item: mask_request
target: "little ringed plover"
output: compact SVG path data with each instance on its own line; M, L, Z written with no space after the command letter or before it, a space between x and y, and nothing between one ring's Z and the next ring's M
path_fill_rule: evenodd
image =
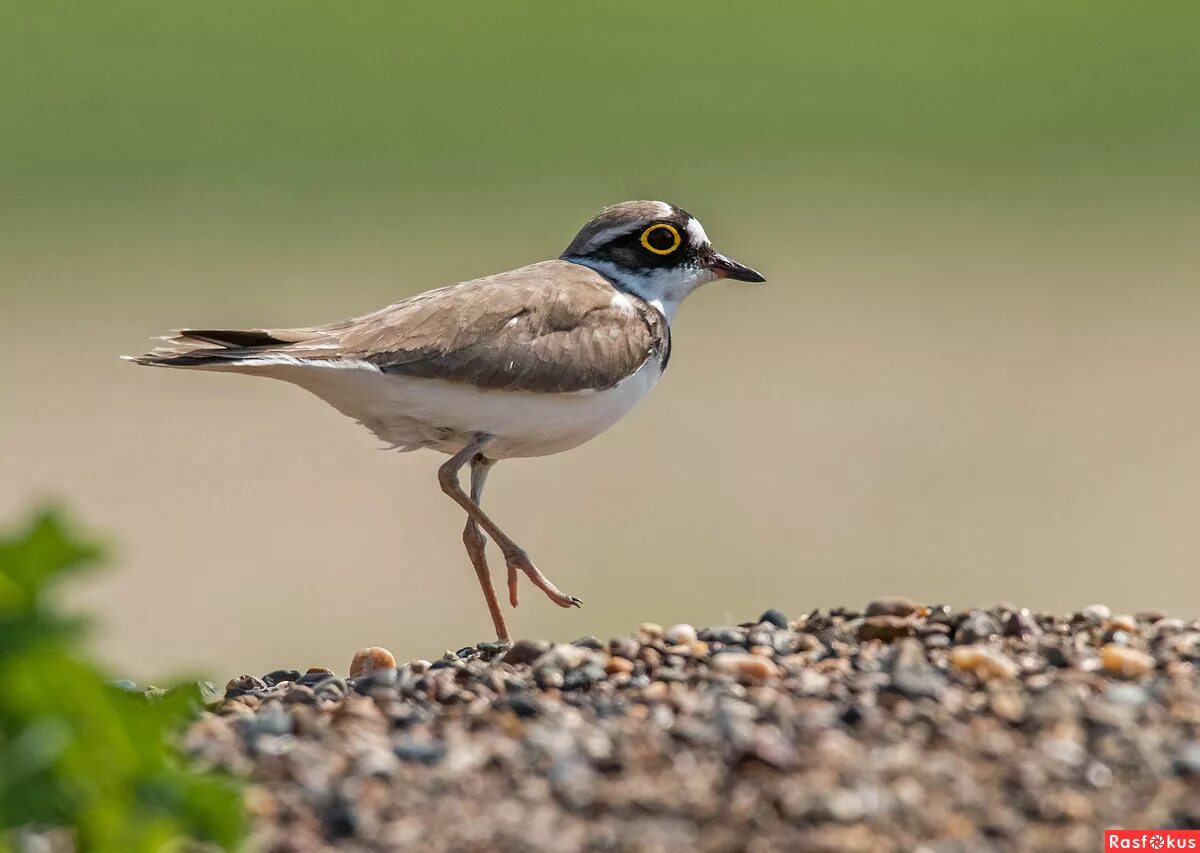
M396 450L432 449L451 456L437 471L441 489L468 513L463 541L482 588L499 640L510 638L486 564L485 533L505 556L510 604L518 605L518 576L523 573L558 606L579 606L581 600L561 592L480 506L489 469L500 459L549 455L576 447L611 427L660 380L671 353L670 325L681 302L701 285L720 278L762 283L763 275L716 252L699 221L680 208L658 201L630 201L606 208L584 226L557 259L425 292L356 319L307 328L230 330L188 329L163 338L163 345L132 360L140 364L265 376L298 384L357 421ZM460 487L459 472L470 465L470 493Z

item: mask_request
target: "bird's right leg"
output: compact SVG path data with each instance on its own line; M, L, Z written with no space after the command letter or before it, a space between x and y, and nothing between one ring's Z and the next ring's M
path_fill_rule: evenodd
M471 519L488 534L502 551L509 571L510 600L515 607L517 602L515 578L518 570L522 572L555 603L562 607L581 606L581 599L561 592L532 562L525 551L503 532L462 489L458 477L461 468L482 452L492 437L487 434L480 433L475 435L463 448L440 467L438 472L439 482L444 492L463 508Z

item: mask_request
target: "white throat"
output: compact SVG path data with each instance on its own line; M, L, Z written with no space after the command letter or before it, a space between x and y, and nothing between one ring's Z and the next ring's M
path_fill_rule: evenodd
M680 304L701 285L715 280L717 276L709 269L691 266L650 270L644 273L637 273L620 268L608 261L588 258L570 258L571 261L592 268L614 282L618 287L643 299L657 309L668 321L672 321Z

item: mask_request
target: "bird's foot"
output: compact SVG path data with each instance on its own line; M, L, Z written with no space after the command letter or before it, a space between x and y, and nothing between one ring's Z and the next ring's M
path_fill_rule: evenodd
M557 605L565 608L582 606L582 600L574 596L563 593L536 567L524 551L518 551L506 556L506 563L508 571L508 582L510 603L514 607L518 606L519 599L518 590L518 571L523 573Z

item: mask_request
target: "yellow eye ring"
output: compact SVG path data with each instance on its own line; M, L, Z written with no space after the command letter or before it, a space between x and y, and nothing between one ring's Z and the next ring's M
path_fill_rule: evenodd
M667 255L672 253L678 249L681 243L681 237L678 231L671 225L664 223L658 223L649 227L641 234L640 241L644 248L658 255ZM669 233L673 237L673 242L668 248L655 248L649 241L650 236L660 229Z

